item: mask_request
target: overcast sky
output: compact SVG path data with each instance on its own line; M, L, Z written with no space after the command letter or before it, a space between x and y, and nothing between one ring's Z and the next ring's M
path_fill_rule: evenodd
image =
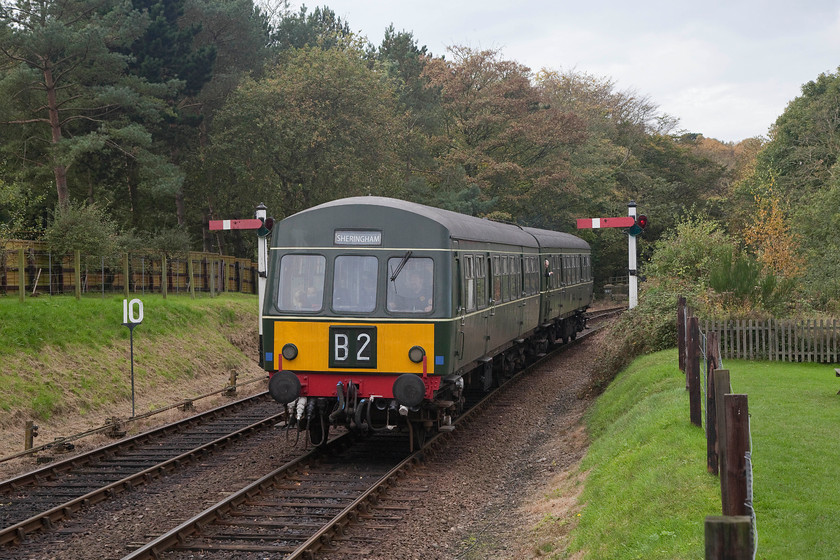
M840 1L816 0L740 0L689 2L674 0L599 0L519 0L433 0L417 1L334 0L305 2L310 11L317 6L328 6L348 22L351 29L367 37L375 46L381 44L385 28L392 23L397 31L411 31L420 46L425 45L434 56L445 55L447 45L500 50L504 58L514 60L533 69L573 70L613 79L618 90L632 90L651 99L663 112L678 118L682 129L733 143L753 136L767 136L769 128L791 100L798 96L802 85L826 72L836 72L840 62ZM290 2L295 11L302 3Z

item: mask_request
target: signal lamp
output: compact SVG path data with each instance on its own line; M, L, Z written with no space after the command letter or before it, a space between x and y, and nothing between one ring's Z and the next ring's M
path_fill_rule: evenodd
M636 236L640 235L643 231L643 229L647 227L648 223L648 219L646 215L640 215L635 217L635 223L628 229L627 233L632 236Z
M266 237L271 231L274 225L275 219L272 217L265 218L259 218L263 223L261 227L257 231L258 236L262 237Z

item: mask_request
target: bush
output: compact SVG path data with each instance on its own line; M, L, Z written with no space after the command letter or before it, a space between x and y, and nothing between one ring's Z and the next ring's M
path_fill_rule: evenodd
M43 237L53 252L64 254L79 250L83 255L94 256L112 256L118 252L118 243L119 233L116 225L104 209L95 204L86 205L71 203L66 207L57 207L55 213L53 222L48 226Z
M607 342L601 349L601 354L595 361L603 366L602 372L594 384L595 389L599 391L604 389L618 372L622 370L638 356L674 347L677 341L676 314L678 294L661 284L647 283L642 291L637 307L624 313L618 321L610 327Z

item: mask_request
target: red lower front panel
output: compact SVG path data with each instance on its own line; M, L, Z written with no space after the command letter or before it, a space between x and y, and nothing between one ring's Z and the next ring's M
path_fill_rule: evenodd
M348 373L344 374L295 372L301 383L301 397L337 397L337 385L340 381L346 388L351 382L358 386L358 398L367 398L371 397L393 399L393 384L399 376L398 374L378 374L374 375L368 374ZM440 376L421 377L426 387L425 399L432 399L435 391L439 389L441 380Z

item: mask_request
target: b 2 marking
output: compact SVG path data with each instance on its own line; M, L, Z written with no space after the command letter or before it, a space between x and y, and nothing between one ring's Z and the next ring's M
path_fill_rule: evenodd
M358 368L375 369L377 362L376 327L362 326L330 326L329 331L330 340L329 347L330 354L329 359L329 366L335 368Z

